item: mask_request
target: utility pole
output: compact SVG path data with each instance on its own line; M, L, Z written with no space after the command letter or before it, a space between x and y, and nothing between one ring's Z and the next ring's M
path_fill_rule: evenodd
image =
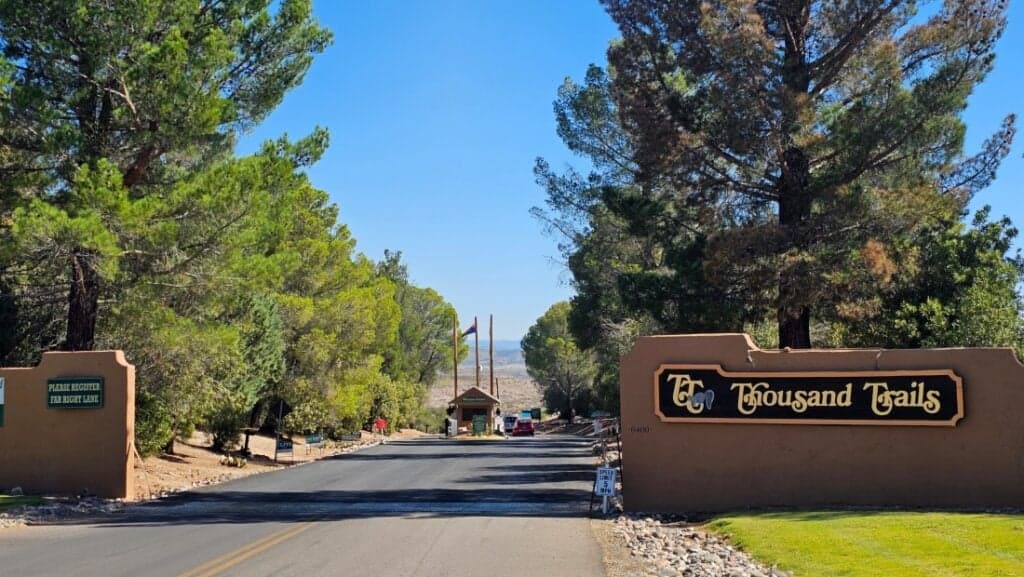
M495 397L495 317L493 314L490 318L490 333L488 342L490 343L490 396Z
M457 317L453 317L453 370L454 392L453 399L458 398L458 350L459 346L458 337L458 322Z

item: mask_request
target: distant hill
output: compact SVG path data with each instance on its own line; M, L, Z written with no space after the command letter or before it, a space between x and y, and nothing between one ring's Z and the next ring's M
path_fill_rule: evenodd
M520 341L516 340L501 340L495 339L495 353L500 352L517 351L521 350ZM488 341L482 338L481 337L480 344L481 356L484 356L484 351L488 350ZM466 341L473 348L473 341L471 335Z
M513 348L497 346L500 341L495 341L494 360L495 370L501 368L503 372L517 374L522 377L526 377L524 356L518 346ZM475 351L471 343L468 356L460 364L460 372L473 372L475 357ZM481 342L479 357L480 364L484 372L488 371L490 356L489 350Z

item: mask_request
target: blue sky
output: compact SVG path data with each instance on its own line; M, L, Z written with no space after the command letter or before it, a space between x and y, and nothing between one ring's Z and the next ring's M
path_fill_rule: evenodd
M286 133L297 138L319 124L331 130L331 149L309 173L315 185L329 192L356 241L358 250L379 261L385 249L401 251L414 283L436 289L455 306L465 327L478 315L485 338L487 315L495 314L495 339L518 339L552 303L570 297L569 276L559 261L555 242L527 212L544 201L544 191L533 181L534 158L542 155L555 167L578 162L556 136L551 103L565 76L581 79L589 63L604 64L607 44L618 32L596 0L383 0L338 3L321 0L313 5L318 19L335 33L335 43L315 61L303 84L287 96L281 106L239 146L239 153L251 152L259 142ZM975 150L1009 112L1024 113L1024 2L1012 2L1009 28L998 46L996 70L972 97L968 113L968 150ZM1017 225L1024 225L1024 205L1015 186L1024 180L1024 136L1018 138L994 185L976 198L974 205L992 204L994 216L1009 215Z

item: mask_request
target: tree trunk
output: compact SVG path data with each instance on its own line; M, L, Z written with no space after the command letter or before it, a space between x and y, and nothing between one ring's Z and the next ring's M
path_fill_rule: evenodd
M782 3L779 12L782 24L789 33L786 37L781 86L783 144L780 152L781 168L776 190L779 206L779 220L782 243L780 253L784 255L791 250L801 254L810 247L812 197L810 189L810 159L807 153L798 143L809 104L810 70L807 60L807 26L810 15L810 2L801 0ZM798 260L794 262L781 262L777 308L778 318L779 347L810 348L810 311L808 293L810 283L815 282Z
M100 287L99 274L95 267L94 260L97 256L85 251L76 251L71 258L71 284L69 294L69 305L67 323L67 331L64 349L70 351L91 351L95 345L95 335Z
M778 323L779 343L779 348L786 347L797 349L802 349L811 348L810 335L810 311L808 307L801 307L798 316L794 317L780 310Z
M808 248L807 238L811 209L811 201L806 189L809 177L809 163L806 155L799 148L792 148L785 152L785 163L779 194L779 222L783 241L782 252L794 249L799 252ZM810 311L805 294L808 289L807 283L813 281L807 278L807 272L802 266L783 262L779 277L778 298L777 306L779 346L802 349L810 348Z

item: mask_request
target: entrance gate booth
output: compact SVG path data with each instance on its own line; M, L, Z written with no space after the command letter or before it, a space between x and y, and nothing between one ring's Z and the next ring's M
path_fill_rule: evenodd
M499 399L476 387L471 387L451 401L455 409L453 415L457 422L458 432L464 432L473 433L473 417L485 416L486 428L483 434L491 434L495 428L495 412L500 404Z

